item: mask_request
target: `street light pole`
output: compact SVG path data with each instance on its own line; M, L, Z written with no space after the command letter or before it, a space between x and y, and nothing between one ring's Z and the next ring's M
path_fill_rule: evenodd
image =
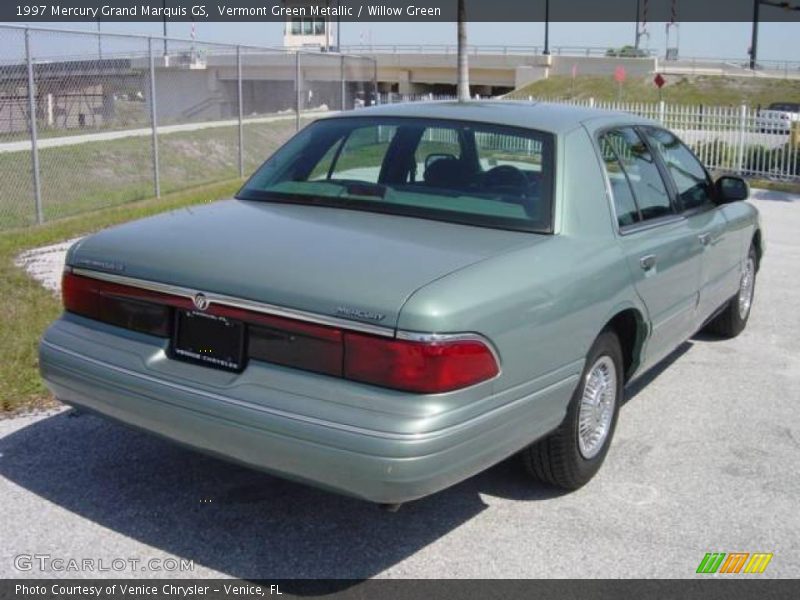
M467 30L465 4L465 0L458 0L457 7L457 95L459 103L470 100L469 77L467 47Z
M163 53L166 58L168 53L167 30L166 2L166 0L163 0L163 11L162 15L163 27L163 38L164 36L163 45Z
M756 70L757 56L758 32L760 14L760 8L761 0L754 0L752 35L750 51L750 61L749 66L751 70Z
M636 11L635 28L636 26L635 33L635 49L637 50L639 49L641 33L640 35L640 0L636 0Z
M549 0L545 0L545 27L544 44L544 48L543 55L550 55L549 42Z

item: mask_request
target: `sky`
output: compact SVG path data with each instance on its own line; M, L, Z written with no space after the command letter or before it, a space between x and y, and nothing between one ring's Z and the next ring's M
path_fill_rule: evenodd
M752 28L751 23L684 23L679 25L680 54L684 57L730 58L740 60L747 58ZM342 45L372 42L376 44L455 44L455 23L362 23L342 22ZM550 23L550 46L620 46L633 43L635 27L633 23ZM196 25L198 40L273 46L281 46L283 24L271 22L215 23L204 22ZM470 44L487 45L543 45L544 27L542 23L469 23L468 40ZM764 60L781 60L800 61L800 23L761 23L759 37L759 59ZM101 23L101 28L105 31L161 35L162 23L130 22ZM666 44L664 23L652 23L648 25L649 35L642 39L642 46L654 49L663 55ZM189 22L173 22L168 25L168 35L188 38L192 29ZM72 29L97 30L96 23L47 24Z

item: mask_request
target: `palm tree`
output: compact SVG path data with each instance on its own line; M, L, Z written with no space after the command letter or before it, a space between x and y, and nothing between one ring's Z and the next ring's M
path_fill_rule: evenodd
M457 17L458 17L457 32L457 45L458 43L457 58L458 69L457 78L457 96L459 101L467 101L470 99L468 62L467 47L466 17L465 4L465 0L458 0Z

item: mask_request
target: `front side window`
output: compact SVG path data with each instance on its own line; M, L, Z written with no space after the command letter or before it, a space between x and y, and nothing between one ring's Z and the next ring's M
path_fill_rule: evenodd
M609 131L601 137L601 150L605 156L607 150L614 155L633 197L638 214L635 221L646 221L674 214L674 210L666 187L654 158L644 141L631 126ZM626 199L626 193L620 176L613 171L606 160L606 168L615 198L615 204L623 204L623 214L630 211L629 203Z
M704 168L700 162L684 144L674 135L666 130L648 127L645 131L648 139L662 157L676 187L681 206L685 211L712 204L712 185Z
M236 196L241 199L299 203L394 214L506 229L546 233L552 230L551 220L554 173L554 140L551 134L518 128L435 119L376 117L349 117L317 121L302 131L261 167Z

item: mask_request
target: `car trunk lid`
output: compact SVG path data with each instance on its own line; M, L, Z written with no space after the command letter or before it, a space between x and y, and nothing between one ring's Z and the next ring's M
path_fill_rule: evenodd
M202 206L190 207L105 230L82 240L71 249L66 262L72 267L106 271L132 278L168 284L202 292L210 292L312 313L395 328L400 310L408 297L420 287L457 270L508 251L539 237L535 234L514 232L342 209L238 200L228 200Z

